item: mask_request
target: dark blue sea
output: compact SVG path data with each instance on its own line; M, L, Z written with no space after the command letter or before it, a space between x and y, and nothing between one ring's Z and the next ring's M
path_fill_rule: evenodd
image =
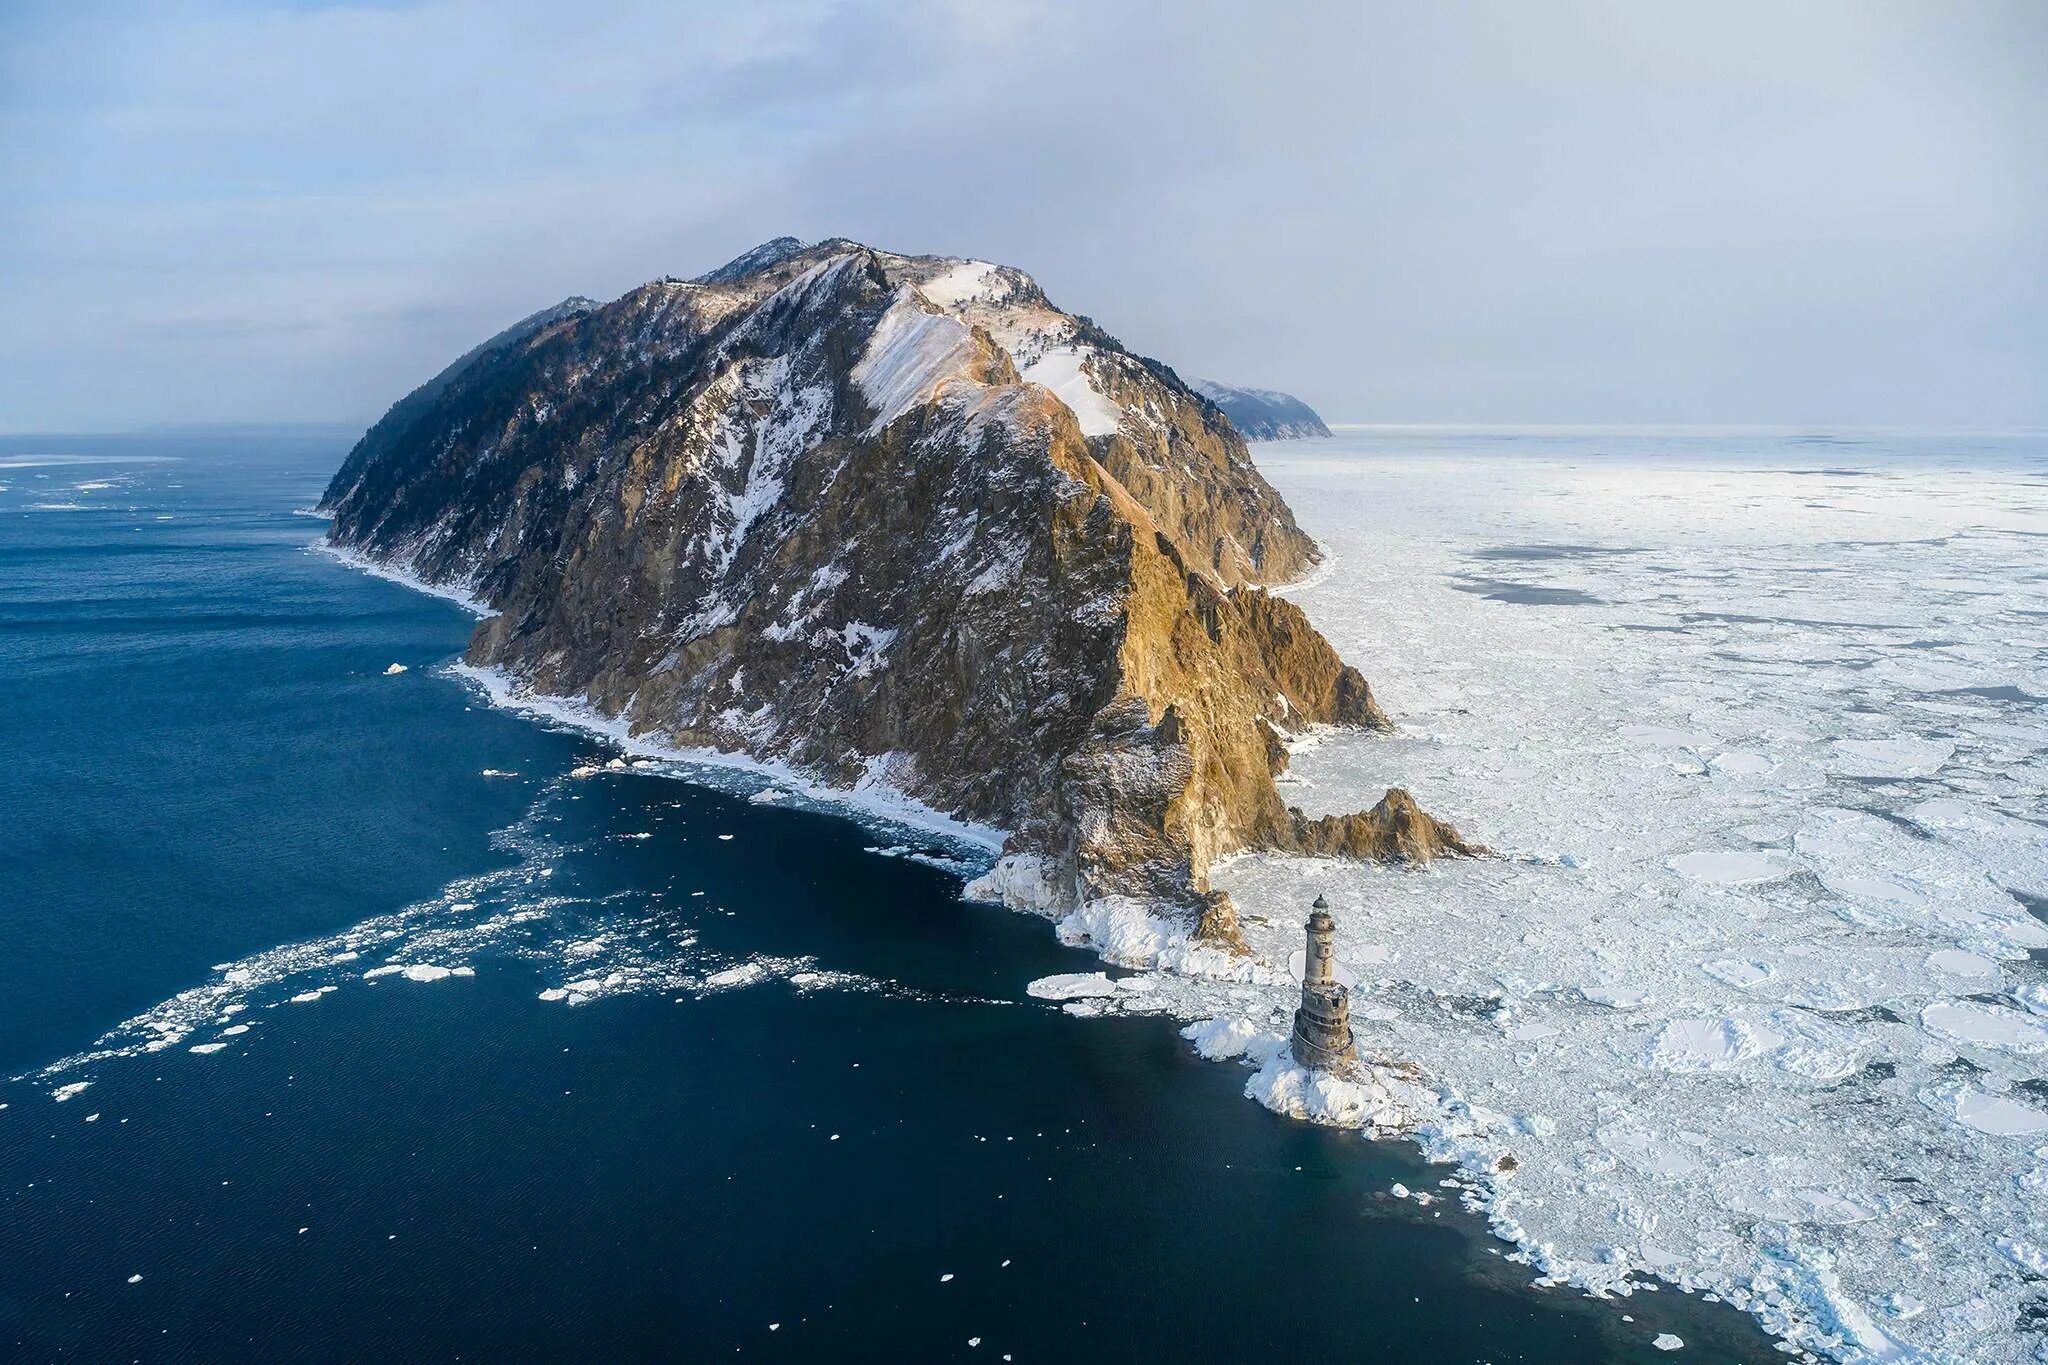
M451 672L474 622L460 607L366 575L310 549L323 524L304 515L347 448L346 432L0 439L0 1076L0 1357L9 1360L966 1360L1759 1361L1780 1358L1744 1317L1671 1291L1610 1303L1535 1287L1472 1214L1391 1197L1392 1183L1432 1190L1439 1175L1406 1147L1287 1121L1242 1099L1243 1071L1197 1060L1166 1019L1074 1019L1024 993L1033 977L1100 965L1055 943L1045 922L958 899L963 849L811 808L762 780L659 767L571 775L617 758L599 739L493 708ZM1687 1342L1675 1357L1647 1346L1663 1330Z

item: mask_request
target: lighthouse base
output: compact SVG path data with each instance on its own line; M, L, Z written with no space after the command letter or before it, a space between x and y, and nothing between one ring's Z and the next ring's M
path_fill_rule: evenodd
M1346 1071L1356 1064L1355 1047L1349 1023L1348 988L1340 984L1305 986L1301 1005L1295 1013L1290 1049L1297 1063L1313 1071Z

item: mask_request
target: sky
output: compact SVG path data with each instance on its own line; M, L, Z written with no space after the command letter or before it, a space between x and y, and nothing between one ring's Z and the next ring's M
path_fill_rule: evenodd
M162 423L366 422L457 354L516 318L574 293L609 298L660 275L694 275L774 235L851 237L897 251L974 255L1027 269L1057 302L1188 375L1294 391L1335 422L2048 426L2048 4L2038 0L1667 0L1367 0L1351 4L984 0L818 0L718 4L503 0L322 4L6 0L0 7L0 431L116 430Z

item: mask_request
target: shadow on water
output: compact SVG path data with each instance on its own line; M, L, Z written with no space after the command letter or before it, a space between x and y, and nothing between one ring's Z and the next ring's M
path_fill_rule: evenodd
M1598 605L1604 600L1578 589L1532 585L1502 580L1461 576L1452 584L1458 591L1481 595L1489 600L1528 605Z
M1526 605L1559 606L1600 604L1603 599L1578 589L1530 584L1471 574L1458 574L1452 576L1452 586L1459 591L1480 595L1490 600ZM1608 547L1562 543L1487 547L1470 552L1468 557L1477 561L1524 563L1593 559L1641 554L1644 550L1628 547Z
M1966 687L1944 690L1936 694L1946 696L1972 696L1992 700L2034 705L2048 703L2048 697L2037 696L2012 685Z
M1533 562L1633 555L1645 553L1645 549L1629 547L1609 547L1559 543L1530 545L1488 547L1471 552L1469 558L1488 561Z

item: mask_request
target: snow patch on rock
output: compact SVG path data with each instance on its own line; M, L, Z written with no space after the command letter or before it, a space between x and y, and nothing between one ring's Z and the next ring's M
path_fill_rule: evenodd
M1092 437L1112 435L1120 429L1124 412L1097 388L1086 367L1095 351L1074 346L1062 346L1047 350L1041 357L1021 371L1021 378L1051 390L1074 414L1083 434Z
M947 314L925 311L911 286L904 286L875 328L863 356L850 373L877 414L869 433L881 431L909 410L929 400L941 384L950 379L966 377L978 354L969 328Z

